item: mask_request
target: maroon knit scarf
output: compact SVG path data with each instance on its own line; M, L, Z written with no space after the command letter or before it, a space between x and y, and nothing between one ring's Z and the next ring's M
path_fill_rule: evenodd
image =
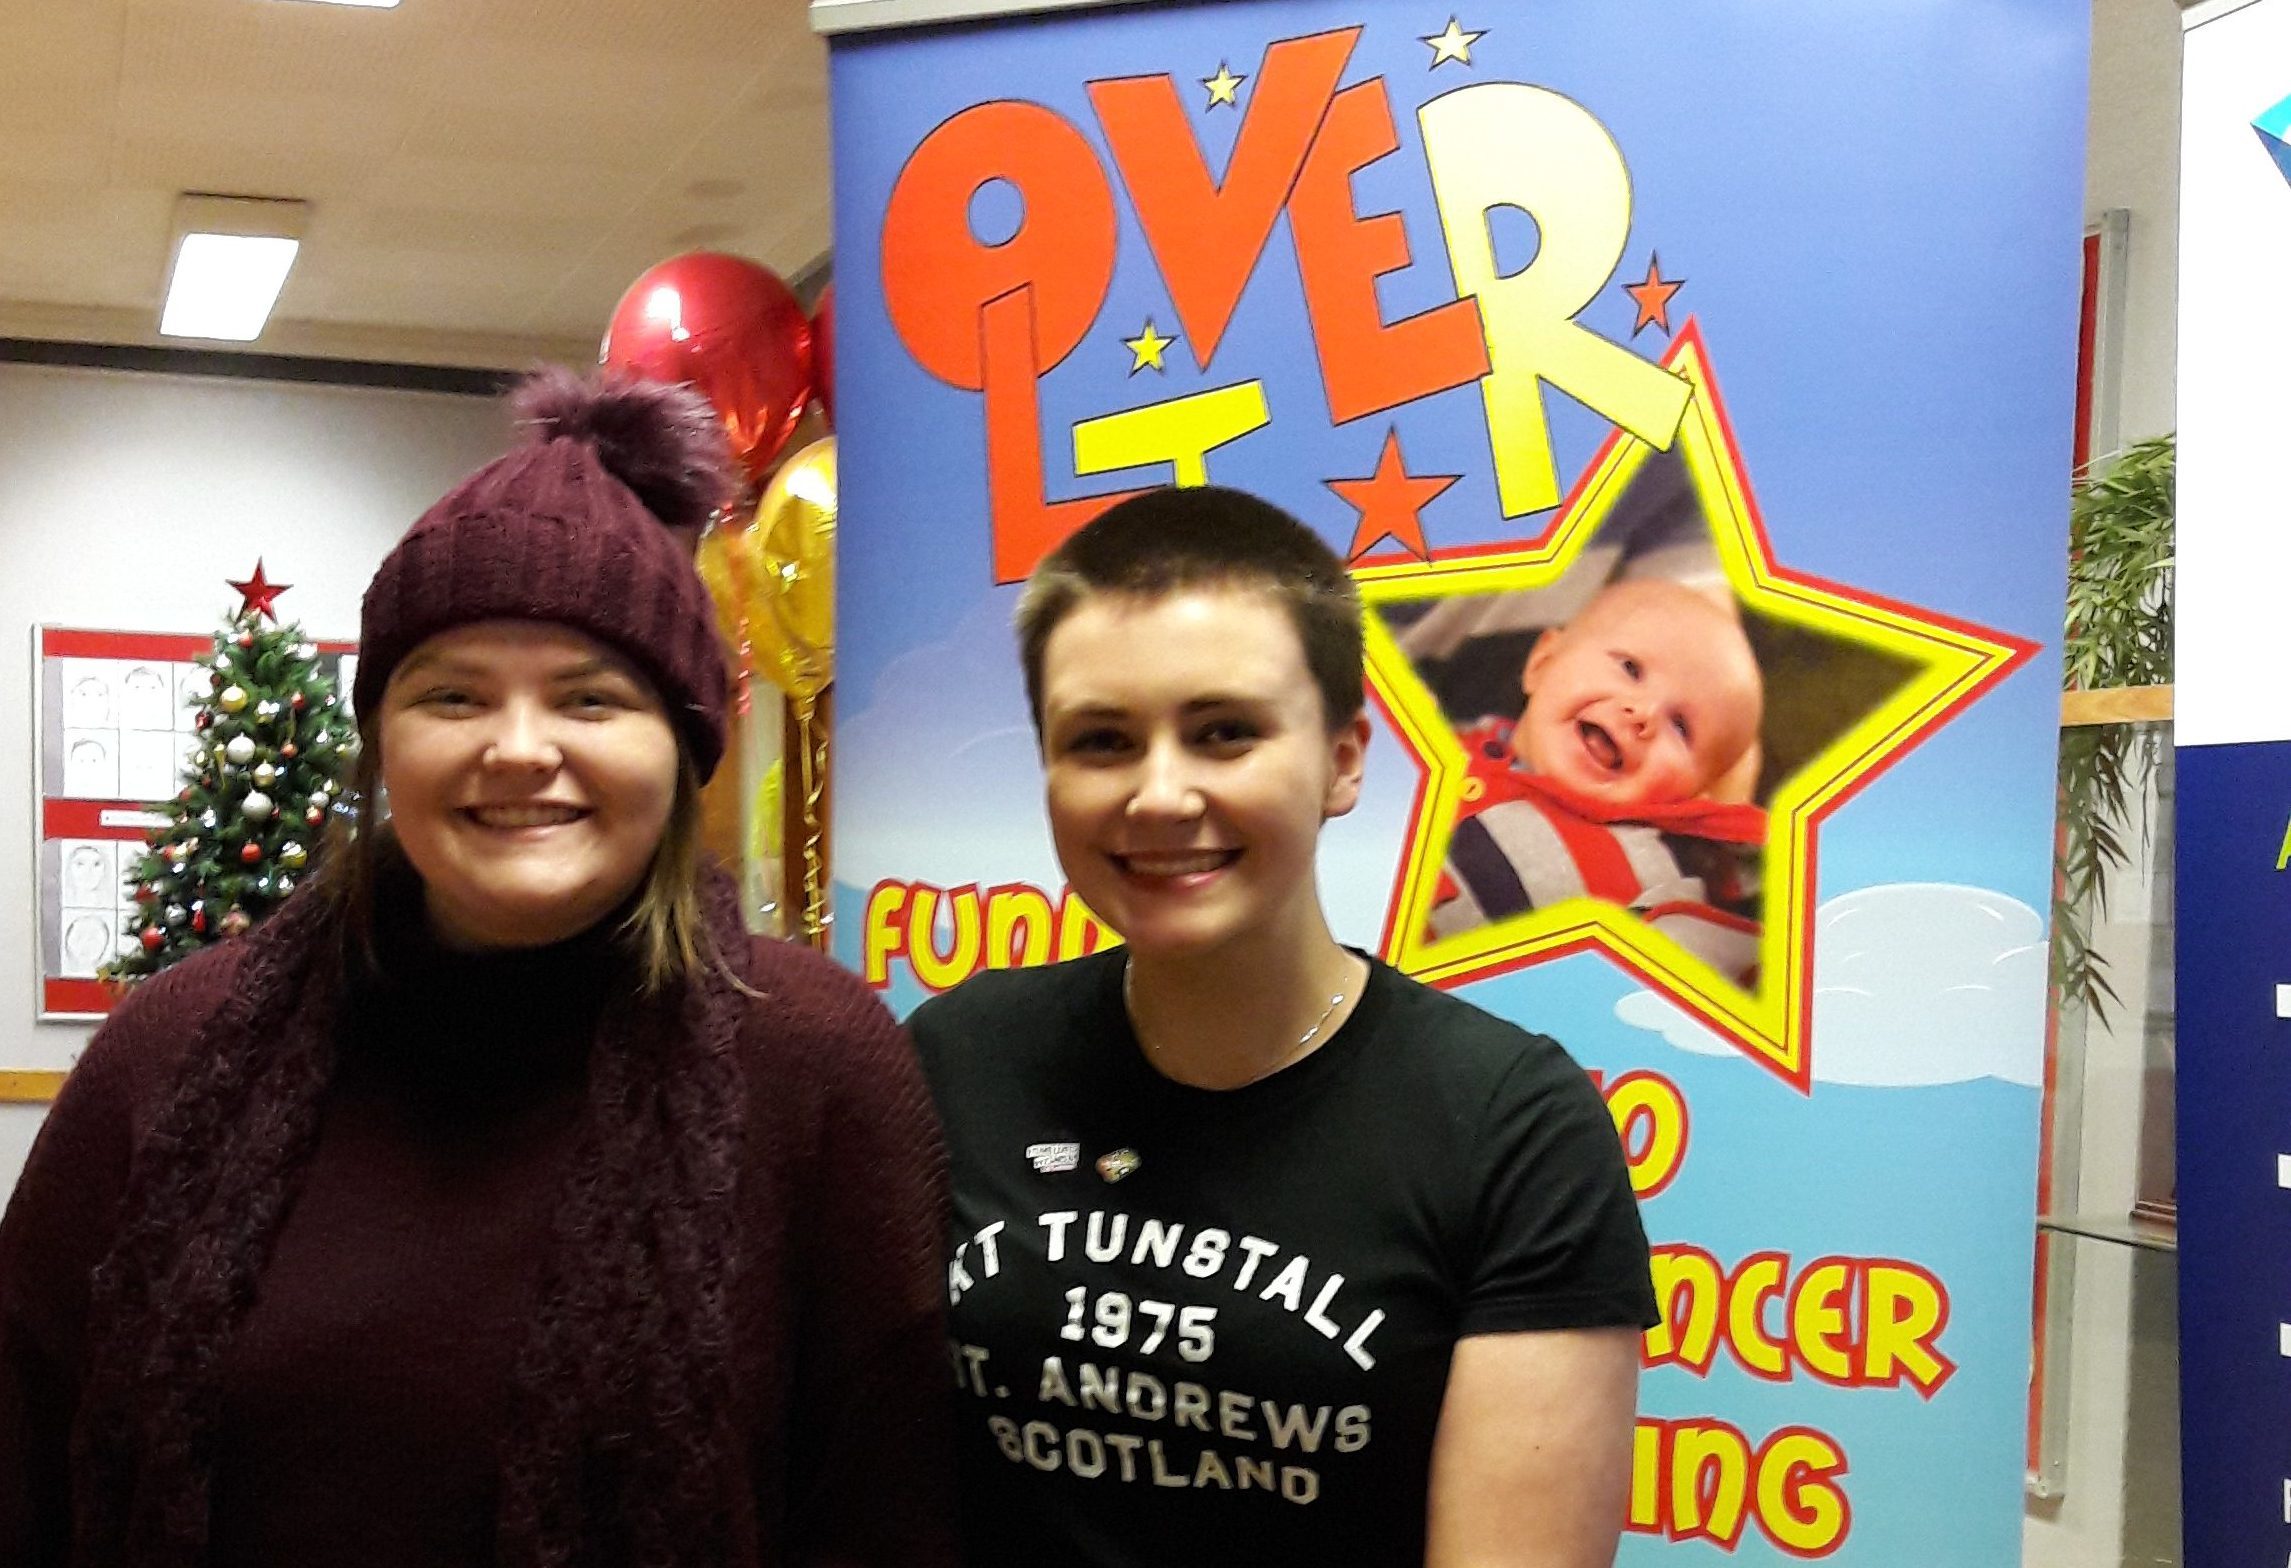
M753 1522L731 1407L725 1279L737 1269L735 1186L746 1099L734 1048L746 1002L722 966L741 963L747 945L728 878L712 873L704 894L715 960L666 997L614 999L600 1013L590 1061L586 1116L557 1207L534 1323L514 1365L514 1409L502 1466L497 1562L517 1568L616 1563L720 1565ZM332 1074L347 968L340 910L313 886L246 937L235 992L202 1023L173 1094L133 1156L114 1245L93 1278L88 1379L74 1438L76 1560L89 1565L188 1568L205 1562L218 1394L215 1372L242 1320L315 1144L321 1100Z

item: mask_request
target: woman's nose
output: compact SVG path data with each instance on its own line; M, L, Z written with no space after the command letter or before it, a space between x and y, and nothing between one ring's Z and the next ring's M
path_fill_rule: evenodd
M554 738L550 712L539 704L523 701L506 702L491 718L492 730L482 759L490 767L507 770L552 771L562 764L562 753Z
M1157 744L1148 747L1141 760L1138 777L1128 807L1130 814L1182 818L1198 814L1202 806L1201 795L1192 778L1190 761L1179 746Z

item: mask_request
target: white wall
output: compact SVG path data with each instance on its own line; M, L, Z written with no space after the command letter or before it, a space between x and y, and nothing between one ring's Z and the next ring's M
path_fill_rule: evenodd
M448 395L0 364L0 757L16 761L0 767L0 1070L65 1068L87 1039L86 1026L35 1022L35 805L27 753L32 740L32 626L43 623L149 631L211 633L238 603L224 579L243 577L260 556L270 577L293 584L279 608L316 637L355 638L362 588L383 554L424 507L506 443L507 426L493 400ZM11 1190L42 1113L39 1106L0 1105L0 1195Z
M2087 222L2114 208L2131 213L2120 392L2120 437L2126 443L2174 429L2177 296L2181 14L2176 0L2094 0L2086 200Z
M2282 258L2291 252L2291 213L2283 180L2249 121L2286 93L2285 62L2291 55L2291 4L2269 2L2192 12L2187 44L2182 170L2187 195L2181 261L2188 283L2178 320L2186 370L2179 409L2184 429L2178 468L2177 738L2181 747L2291 739L2291 691L2280 678L2281 584L2291 572L2291 543L2280 524L2282 409L2272 389L2291 344L2291 326L2280 309L2240 307L2236 294L2256 280L2277 281Z

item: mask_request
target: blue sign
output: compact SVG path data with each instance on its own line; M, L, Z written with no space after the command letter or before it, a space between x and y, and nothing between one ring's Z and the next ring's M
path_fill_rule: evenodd
M2177 1076L2183 1507L2186 1562L2205 1568L2277 1567L2291 1554L2291 1246L2291 1017L2291 848L2291 741L2187 747L2178 750L2177 1003L2181 1047Z

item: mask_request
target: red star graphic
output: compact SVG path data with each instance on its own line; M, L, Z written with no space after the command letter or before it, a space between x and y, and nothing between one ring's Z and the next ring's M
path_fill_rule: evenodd
M1634 337L1648 325L1657 325L1666 336L1671 332L1668 316L1668 307L1673 297L1684 285L1685 279L1665 280L1659 272L1659 254L1651 254L1647 278L1640 283L1624 285L1624 291L1632 297L1637 307L1637 318L1631 333Z
M1389 428L1374 474L1358 479L1331 479L1323 482L1361 514L1346 560L1356 560L1387 536L1422 559L1430 557L1419 512L1461 477L1457 475L1410 476L1405 469L1396 428Z
M258 614L268 618L275 624L278 619L274 607L276 598L290 588L292 584L272 583L266 580L260 558L250 579L242 581L227 580L227 585L242 595L241 617Z

